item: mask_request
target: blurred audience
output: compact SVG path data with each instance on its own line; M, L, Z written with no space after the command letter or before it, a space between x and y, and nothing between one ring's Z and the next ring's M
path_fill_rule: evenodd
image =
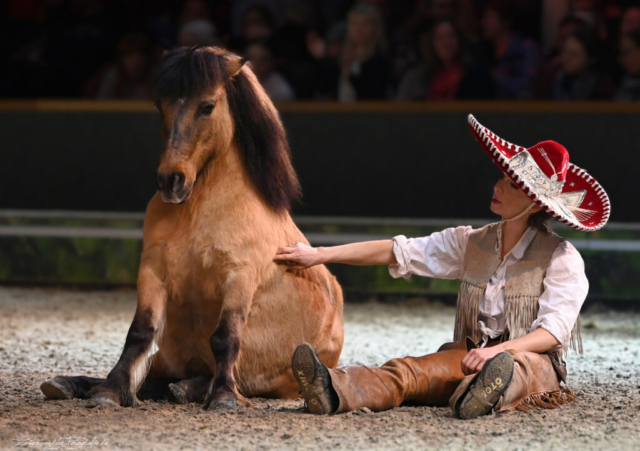
M570 34L563 42L560 55L560 63L555 73L545 74L547 79L538 84L537 97L563 101L581 101L611 98L615 90L613 82L609 75L603 72L599 65L600 50L599 41L595 33L587 29L583 29Z
M625 74L615 98L618 101L640 101L640 30L636 29L625 34L621 37L619 55L619 61L623 69Z
M145 34L135 33L125 36L120 40L115 61L98 72L85 86L85 96L100 99L116 99L149 100L154 98L150 84L151 54L151 44L149 39Z
M338 84L338 100L342 102L350 102L358 100L379 99L386 98L389 71L388 60L386 56L386 46L383 21L380 12L375 7L365 4L359 4L349 11L347 18L347 33L341 56L338 60L340 74Z
M539 98L561 100L616 99L636 100L637 73L635 66L637 51L636 31L640 29L640 0L563 0L549 9L537 0L132 0L7 0L7 17L2 50L5 77L0 78L0 95L7 97L50 97L149 98L147 78L164 50L177 46L217 45L249 57L269 95L278 100L338 100L346 102L373 99L428 100L472 99L476 98L519 99ZM554 34L542 30L542 24L553 24L566 14ZM548 51L543 60L540 49L543 38ZM546 42L553 34L554 44Z
M463 36L449 19L441 19L435 23L430 30L418 34L418 52L422 61L418 66L408 71L400 84L398 94L398 100L441 100L490 98L493 93L491 77L487 68L475 60L465 45Z
M249 59L253 70L258 79L273 102L286 102L295 100L295 94L293 89L286 79L277 71L275 70L273 53L266 38L261 40L257 40L248 45L245 54Z
M256 4L247 8L242 17L240 36L229 44L232 50L239 51L244 48L250 43L256 40L271 37L276 28L275 24L275 20L268 8L260 4Z
M498 90L498 96L502 98L526 98L531 96L530 90L532 83L539 71L541 63L541 58L539 46L532 39L524 38L516 32L516 22L518 15L517 3L512 0L493 0L488 3L483 12L482 19L482 29L484 38L489 42L491 55L493 78Z
M623 13L621 22L620 27L620 33L625 34L630 33L636 30L640 30L640 5L628 7Z
M203 19L196 19L186 23L180 27L177 40L179 46L187 46L187 47L199 45L217 45L216 28L209 20Z

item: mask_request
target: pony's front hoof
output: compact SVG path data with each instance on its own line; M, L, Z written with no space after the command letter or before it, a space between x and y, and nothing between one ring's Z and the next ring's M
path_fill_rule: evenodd
M73 388L62 376L58 376L53 379L45 381L41 384L40 389L47 399L53 400L72 399L74 394Z
M102 392L95 395L90 398L90 407L103 407L114 408L121 407L121 403L116 394Z
M175 403L180 404L188 404L188 401L187 396L183 388L176 384L171 383L173 384L169 384L169 388L173 396L173 399Z
M219 392L212 396L210 400L204 404L206 409L211 410L234 409L237 407L237 396L232 392Z

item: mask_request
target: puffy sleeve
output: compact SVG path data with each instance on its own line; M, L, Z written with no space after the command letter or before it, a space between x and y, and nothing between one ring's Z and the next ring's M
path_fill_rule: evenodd
M572 244L567 241L562 241L555 250L543 282L544 290L539 299L539 309L537 318L531 326L531 331L541 327L551 333L561 344L553 350L563 349L567 351L570 341L571 333L581 308L586 298L589 286L584 269L584 261L579 253Z
M393 238L393 250L397 263L389 266L390 274L395 278L401 277L408 279L411 274L428 277L446 279L454 279L462 277L464 257L469 234L473 229L467 225L455 228L449 228L426 237L407 239L403 234Z

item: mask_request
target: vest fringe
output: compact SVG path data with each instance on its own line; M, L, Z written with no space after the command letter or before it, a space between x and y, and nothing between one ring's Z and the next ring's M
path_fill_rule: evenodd
M456 313L454 333L454 342L460 342L465 340L467 336L471 337L476 343L482 338L478 326L478 316L480 312L480 305L486 286L479 286L464 280L461 284L456 307Z
M534 394L524 398L521 402L506 411L519 411L526 412L539 409L554 409L571 402L575 402L575 393L569 387L563 387L559 390L543 393Z
M580 354L583 354L583 346L581 332L581 319L579 314L578 316L571 335L570 344L570 348Z
M505 296L505 332L508 332L508 338L503 335L503 339L513 340L522 337L531 331L525 325L530 326L536 320L539 308L537 296L516 294L518 295Z

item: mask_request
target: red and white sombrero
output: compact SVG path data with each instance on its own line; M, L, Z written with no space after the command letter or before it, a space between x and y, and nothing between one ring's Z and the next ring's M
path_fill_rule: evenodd
M605 225L610 215L610 204L609 197L599 183L584 170L569 162L569 152L559 143L552 141L544 141L528 149L509 143L479 123L473 116L469 114L468 121L471 129L479 143L499 167L536 203L558 220L576 229L584 231L596 231Z

